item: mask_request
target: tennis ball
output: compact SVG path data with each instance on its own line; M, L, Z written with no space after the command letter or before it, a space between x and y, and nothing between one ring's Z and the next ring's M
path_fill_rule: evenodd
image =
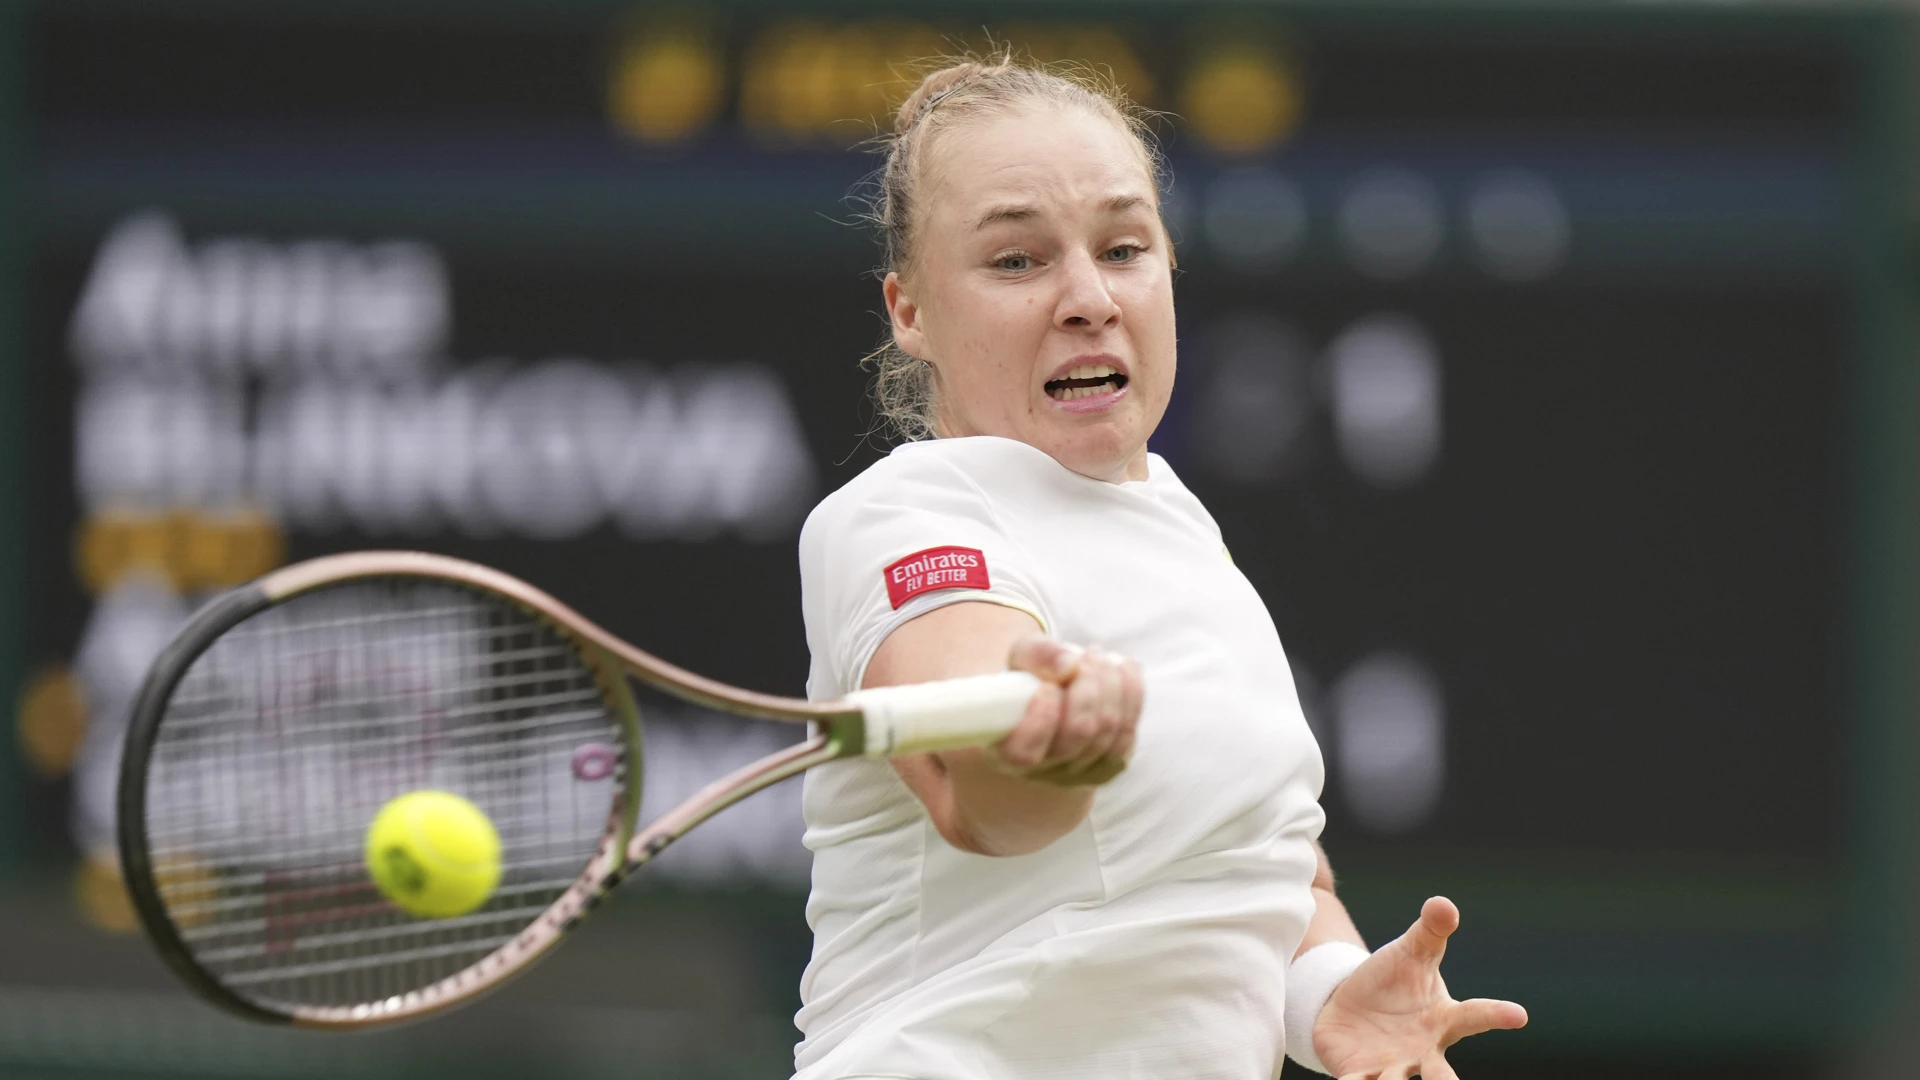
M402 795L388 802L374 818L367 832L365 855L369 873L381 892L402 909L418 917L447 918L471 912L486 901L498 883L501 871L501 848L498 833L488 816L469 800L444 790L419 790Z

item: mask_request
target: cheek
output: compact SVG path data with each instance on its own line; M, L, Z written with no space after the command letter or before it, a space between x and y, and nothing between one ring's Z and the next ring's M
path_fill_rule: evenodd
M1014 289L961 287L948 292L929 328L929 343L943 367L943 378L957 404L966 403L967 412L1003 412L1012 406L1010 399L1024 399L1029 389L1028 374L1048 326L1047 312L1038 298Z
M1134 309L1137 313L1134 321L1137 337L1135 344L1141 351L1143 359L1170 373L1174 362L1175 336L1175 314L1170 282L1163 278L1143 284L1135 298Z
M1050 312L1040 296L1029 290L995 288L981 290L970 295L964 312L956 310L953 328L970 346L967 351L975 361L997 369L1023 368L1031 361L1050 326Z

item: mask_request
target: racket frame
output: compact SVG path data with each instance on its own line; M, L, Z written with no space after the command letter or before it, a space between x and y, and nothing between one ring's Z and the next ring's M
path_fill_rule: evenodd
M866 745L863 712L846 702L817 703L740 689L686 670L627 643L548 594L510 575L463 560L421 552L369 551L321 557L288 567L219 595L202 607L156 658L130 712L118 787L117 828L124 878L134 909L165 963L196 993L220 1007L253 1021L323 1030L366 1029L420 1019L462 1004L505 983L553 949L614 887L700 822L760 790L830 760L861 755ZM627 736L630 763L623 790L615 795L606 833L581 874L549 907L512 938L466 968L434 983L378 1002L341 1006L294 1006L281 1012L238 994L198 963L166 907L146 836L147 766L173 693L192 665L223 634L263 611L303 594L352 581L387 578L439 581L504 599L538 618L577 649ZM694 704L752 718L813 725L809 738L715 780L644 828L637 828L642 762L638 709L627 676Z

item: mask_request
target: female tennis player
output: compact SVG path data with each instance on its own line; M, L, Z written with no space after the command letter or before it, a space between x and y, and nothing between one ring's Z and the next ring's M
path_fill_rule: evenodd
M898 112L876 211L888 245L884 293L893 344L878 357L880 407L910 440L819 505L800 539L811 697L1018 667L1047 681L1016 730L993 748L824 765L807 774L804 805L815 870L807 913L817 941L801 987L799 1078L1271 1080L1285 1054L1314 1070L1370 1080L1453 1079L1442 1052L1461 1037L1526 1023L1515 1003L1450 998L1438 968L1459 913L1445 898L1430 899L1407 934L1369 954L1336 894L1320 835L1323 769L1270 614L1228 557L1217 524L1146 443L1166 409L1176 370L1173 252L1159 213L1156 159L1135 110L1117 92L1034 66L963 61L927 76Z

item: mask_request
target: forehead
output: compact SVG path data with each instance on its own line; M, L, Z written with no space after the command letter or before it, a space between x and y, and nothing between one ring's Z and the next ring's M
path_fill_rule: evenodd
M1028 202L1041 211L1069 211L1099 205L1115 195L1136 195L1155 203L1153 183L1137 139L1113 120L1076 106L1039 106L985 118L941 132L930 154L932 198L922 202L931 208L931 224L968 222L990 203Z

